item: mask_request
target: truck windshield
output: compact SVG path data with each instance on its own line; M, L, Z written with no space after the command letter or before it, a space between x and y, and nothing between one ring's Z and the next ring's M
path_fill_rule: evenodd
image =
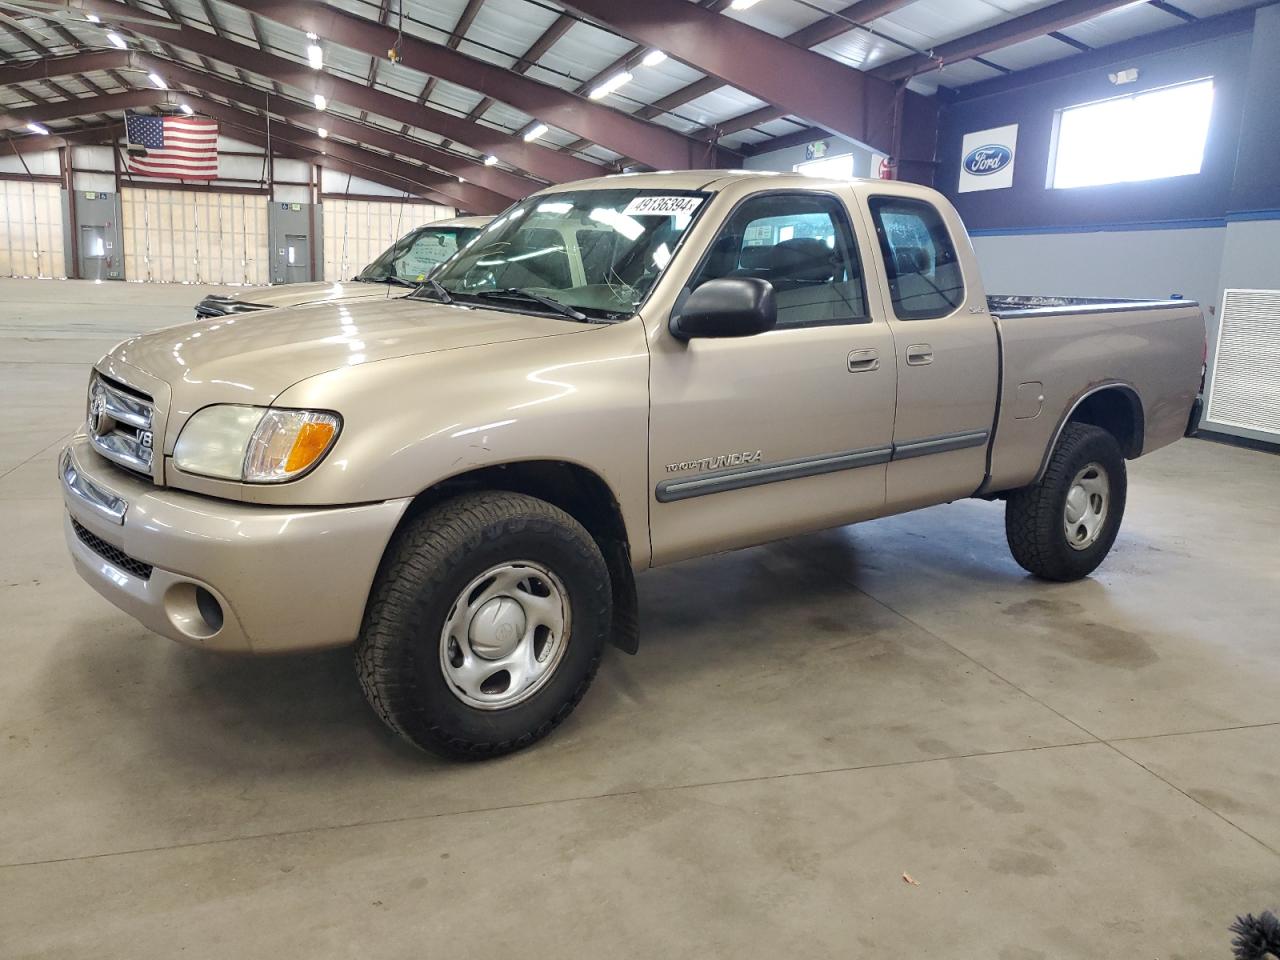
M390 282L398 279L415 282L420 282L480 232L478 228L454 227L433 227L429 225L412 231L400 239L357 275L356 280L366 282Z
M667 267L679 242L704 207L709 194L690 191L619 189L590 189L528 198L491 223L478 238L435 276L438 287L413 294L424 299L440 299L441 289L456 301L525 312L552 313L578 320L615 321L633 315Z

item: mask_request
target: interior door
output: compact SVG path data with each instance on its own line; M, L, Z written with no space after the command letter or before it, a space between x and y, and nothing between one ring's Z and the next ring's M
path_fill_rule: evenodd
M689 290L721 277L756 276L773 283L778 306L777 329L747 338L677 340L664 330L652 343L650 451L651 537L655 564L874 516L882 512L894 414L896 371L888 322L869 307L856 234L844 200L832 194L771 192L750 196L732 211L720 234L688 283Z
M286 235L286 282L305 282L310 280L310 255L308 238L304 235Z
M79 276L83 279L101 280L106 277L107 249L107 231L105 225L82 224L80 230L79 257L80 255Z
M889 513L970 496L982 483L986 472L987 452L994 420L999 376L999 348L995 328L986 306L982 287L975 276L968 284L953 236L964 234L958 219L950 225L934 205L924 200L897 196L870 197L868 207L884 269L884 289L892 314L889 320L896 346L898 403L893 438L894 454L887 475L887 505Z

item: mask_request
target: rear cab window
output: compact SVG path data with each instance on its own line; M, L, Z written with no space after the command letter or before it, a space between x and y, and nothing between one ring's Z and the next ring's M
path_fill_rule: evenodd
M938 318L952 314L965 300L965 287L959 259L950 235L937 209L927 202L908 198L879 196L868 200L882 254L896 318L903 320L914 320Z

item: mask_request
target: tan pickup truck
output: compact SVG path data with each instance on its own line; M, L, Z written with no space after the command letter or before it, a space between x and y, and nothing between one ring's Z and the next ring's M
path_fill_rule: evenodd
M478 234L492 217L456 217L437 221L416 228L397 241L353 278L345 281L282 284L231 295L208 295L196 305L195 316L202 319L252 312L264 309L320 302L345 302L364 299L384 299L392 295L405 295Z
M550 188L513 206L406 299L316 304L195 322L124 341L97 364L89 385L87 424L60 456L68 544L79 572L95 589L159 634L208 649L263 653L355 644L358 674L371 705L391 727L419 746L453 757L490 757L534 742L564 719L587 690L608 641L635 653L639 632L633 573L675 561L974 496L1005 499L1007 537L1016 562L1040 577L1065 581L1089 575L1113 546L1126 502L1126 461L1182 438L1197 406L1205 331L1197 304L987 297L962 221L939 193L909 184L711 171L616 176Z

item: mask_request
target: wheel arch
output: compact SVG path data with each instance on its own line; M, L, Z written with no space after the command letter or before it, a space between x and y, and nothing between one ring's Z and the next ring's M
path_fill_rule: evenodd
M1076 397L1059 423L1043 455L1039 469L1033 482L1039 482L1043 477L1063 431L1068 423L1083 423L1093 425L1105 430L1115 438L1125 458L1133 460L1142 454L1145 441L1145 413L1140 396L1131 384L1117 381L1094 386Z
M612 583L613 603L612 643L627 652L634 653L638 650L638 611L629 535L619 500L610 485L594 470L575 462L551 459L536 459L485 465L464 471L434 483L417 494L402 517L397 530L436 505L459 495L488 491L501 491L525 494L548 502L567 513L580 523L597 543L608 566Z

